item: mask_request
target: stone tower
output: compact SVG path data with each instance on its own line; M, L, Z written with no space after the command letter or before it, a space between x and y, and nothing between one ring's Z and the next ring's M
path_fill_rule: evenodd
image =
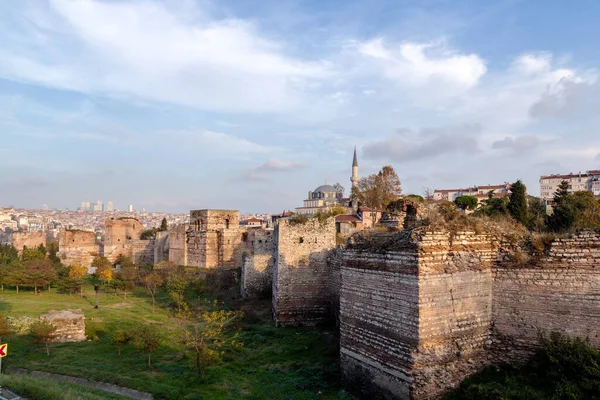
M356 147L354 149L354 154L352 168L352 174L350 180L352 184L352 187L357 187L358 185L359 180L358 169L358 164L357 160Z

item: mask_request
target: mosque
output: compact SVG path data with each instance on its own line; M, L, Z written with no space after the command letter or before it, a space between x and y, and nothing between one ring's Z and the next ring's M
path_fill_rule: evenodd
M345 209L348 214L352 213L352 207L350 198L345 198L331 185L325 184L319 186L313 191L308 191L308 198L304 200L304 206L296 208L296 213L308 216L313 216L319 212L327 212L330 208L341 207ZM359 181L356 148L354 148L354 152L351 179L352 187L357 186Z

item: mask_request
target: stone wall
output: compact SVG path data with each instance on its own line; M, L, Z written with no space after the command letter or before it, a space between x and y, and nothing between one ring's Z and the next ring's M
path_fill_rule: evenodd
M99 256L99 246L96 242L96 236L94 232L77 230L61 230L58 235L59 247L59 257L64 265L78 265L88 267L90 266L95 256Z
M187 266L188 264L187 257L188 259L188 245L187 232L189 228L189 224L180 224L172 227L169 231L169 249L168 260L178 265L182 265Z
M327 261L330 250L336 247L336 234L334 218L328 218L324 223L314 218L304 223L295 224L286 219L279 220L274 232L275 238L275 254L273 280L273 310L275 321L277 326L294 325L315 325L329 322L332 318L332 309L329 276L329 267Z
M164 232L158 231L156 234L154 249L154 254L153 261L154 265L158 264L165 261L169 261L169 257L170 235L168 231L162 231Z
M597 331L600 313L600 232L586 231L560 239L535 252L525 241L501 246L492 237L471 232L455 233L408 230L397 233L366 234L353 237L342 256L341 271L340 314L341 360L343 382L350 391L366 397L398 399L423 399L436 398L453 389L464 379L492 362L521 362L526 360L539 345L538 332L559 331L571 336L588 337L593 345L600 347Z
M242 244L242 236L245 230L239 228L239 210L193 210L190 213L190 229L187 235L188 244L187 265L203 268L239 268L241 264Z
M40 245L46 245L46 236L45 232L13 232L11 235L11 243L20 253L25 246L30 249L37 247Z
M241 295L244 297L267 297L271 296L272 284L273 267L274 237L273 230L269 230L260 228L249 229L243 237L244 247L242 255L241 288Z
M48 321L57 328L54 334L53 342L63 343L64 342L78 342L85 341L85 318L83 312L80 310L63 310L56 312L51 312L40 316L40 319Z
M143 225L137 219L128 217L116 218L112 217L105 220L105 239L100 252L104 256L113 262L121 255L132 258L132 262L137 253L143 252L140 244L133 245L133 242L140 240L141 233L144 229ZM153 249L152 252L152 258L150 262L153 262Z
M131 240L129 244L129 254L123 254L131 258L132 261L138 265L147 264L147 263L152 264L154 263L155 248L155 239L151 239L147 240Z
M493 302L493 352L496 360L513 362L526 361L538 344L538 331L548 332L557 331L572 336L588 338L593 345L600 349L600 338L598 332L600 321L600 233L592 231L584 231L578 234L555 240L542 254L531 256L520 265L509 257L505 257L494 267Z

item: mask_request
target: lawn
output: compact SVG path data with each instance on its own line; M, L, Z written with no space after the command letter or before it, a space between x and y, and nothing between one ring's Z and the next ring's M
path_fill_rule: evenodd
M52 344L49 357L44 352L42 346L34 343L29 335L13 335L3 339L9 343L10 353L3 361L3 367L23 368L81 377L115 384L152 393L156 398L175 399L327 399L350 398L339 388L338 341L333 331L307 328L275 328L270 319L270 304L268 300L240 304L246 309L253 310L249 318L240 324L240 338L244 344L243 348L229 350L222 357L222 362L209 367L203 379L199 378L193 364L193 357L185 352L178 340L181 330L177 321L164 306L165 298L158 296L155 315L151 313L151 298L139 289L126 297L102 292L99 297L99 308L94 310L94 292L89 281L83 296L43 292L40 296L24 289L17 295L12 289L0 293L0 312L5 316L27 316L36 317L51 310L82 309L85 313L87 334L97 339L79 343ZM128 330L141 323L150 323L160 327L164 343L153 357L153 368L147 368L145 355L131 346L124 346L121 356L117 356L117 348L110 343L114 330ZM196 304L211 304L208 298L195 298Z

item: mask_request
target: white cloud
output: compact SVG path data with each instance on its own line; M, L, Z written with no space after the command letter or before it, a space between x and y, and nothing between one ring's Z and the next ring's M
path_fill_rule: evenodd
M10 27L0 28L0 35L8 39L18 38L18 41L4 40L0 43L3 61L0 65L0 77L84 92L136 97L149 100L170 102L205 109L235 111L265 111L289 108L300 102L308 85L307 80L324 78L329 74L326 63L300 60L285 55L285 46L262 35L256 24L236 19L211 19L200 10L188 5L182 10L181 3L158 3L133 1L117 2L51 0L47 13L34 13L35 7L26 8L21 18L27 20L14 31Z
M258 144L247 139L224 133L209 131L203 131L196 134L192 133L186 134L190 138L194 138L196 143L200 144L202 148L209 152L216 151L221 151L226 153L234 153L238 154L243 153L265 153L281 150L277 147Z
M275 172L281 172L285 171L290 172L303 168L307 165L302 162L292 162L275 159L269 159L267 162L250 168L246 168L244 171L241 180L267 181L270 180L269 174Z
M379 61L387 77L405 84L418 85L438 81L449 83L468 88L477 84L487 70L485 61L479 56L475 54L461 54L447 46L444 42L436 43L422 43L404 42L394 47L387 47L382 38L379 38L358 44L358 50L362 55L367 56Z

